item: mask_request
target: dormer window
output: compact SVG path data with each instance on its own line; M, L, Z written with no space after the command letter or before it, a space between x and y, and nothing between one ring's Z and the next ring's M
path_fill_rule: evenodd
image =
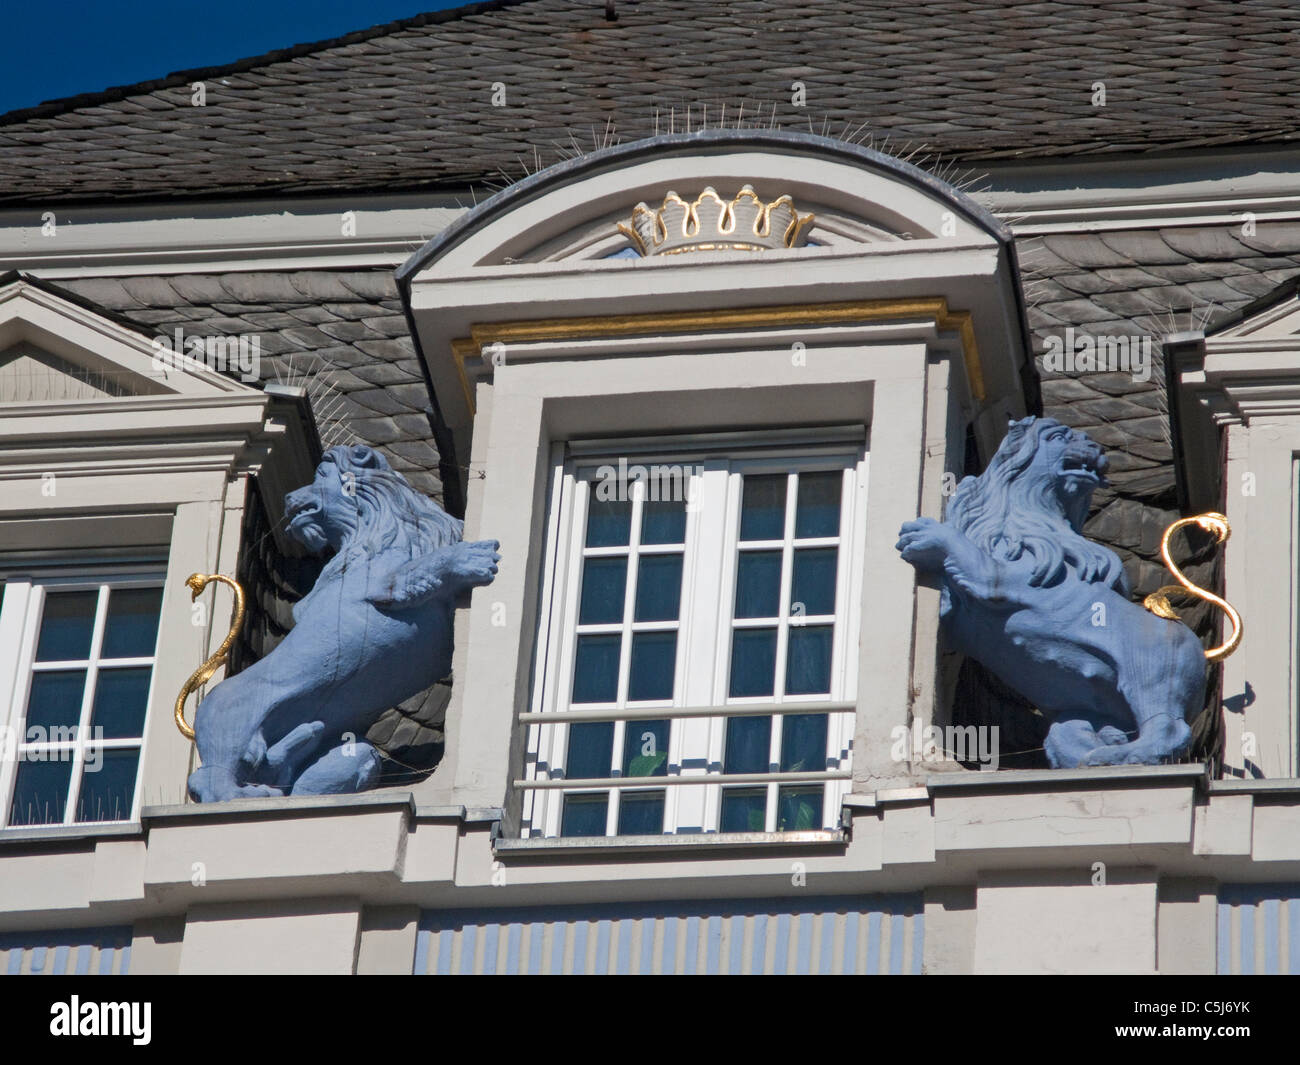
M847 789L856 685L857 614L848 607L860 597L867 468L861 428L821 434L773 448L758 433L748 448L735 439L647 454L594 455L587 446L554 472L562 486L553 542L557 547L537 671L543 679L529 726L524 809L531 836L579 836L731 831L765 832L836 827L839 800Z
M424 801L506 803L505 838L521 846L654 845L693 839L821 841L836 839L844 796L911 771L891 758L891 730L940 715L937 591L921 588L893 549L899 527L921 511L939 515L944 487L973 453L992 454L1008 419L1035 403L1010 235L976 205L895 159L826 139L716 130L609 149L519 183L438 237L397 272L447 432L449 494L465 491L466 536L501 540L499 577L458 620L447 759L423 790ZM687 470L684 508L617 479L610 498L599 470L639 466Z
M6 582L0 613L0 689L13 691L12 725L3 738L5 758L0 776L0 794L10 798L0 813L0 827L131 820L136 815L141 748L151 693L162 592L160 571L136 575L64 576Z

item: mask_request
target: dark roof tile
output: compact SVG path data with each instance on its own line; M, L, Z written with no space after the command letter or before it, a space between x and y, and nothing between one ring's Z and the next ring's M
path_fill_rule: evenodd
M869 123L875 136L916 144L950 160L1050 157L1296 140L1294 101L1300 95L1299 10L1270 0L1189 4L1184 0L1115 0L1092 7L1060 0L1030 4L1009 0L947 0L899 6L891 0L849 0L833 5L755 0L623 0L612 23L595 0L501 0L430 14L234 63L42 105L0 117L0 202L50 203L72 200L232 196L460 187L519 175L535 144L557 159L562 147L610 136L629 141L690 123L737 121L786 129L826 128L832 133ZM206 106L190 106L192 81L205 82ZM1092 82L1106 83L1106 106L1092 106ZM507 107L492 107L492 83L505 84ZM806 84L806 107L793 105L791 83Z

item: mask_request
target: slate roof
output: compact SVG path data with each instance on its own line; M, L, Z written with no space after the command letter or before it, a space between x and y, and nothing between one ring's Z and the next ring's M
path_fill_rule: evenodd
M119 319L168 338L178 326L188 335L245 336L258 338L261 380L305 384L311 395L324 446L357 440L376 446L416 488L441 500L439 458L427 412L431 403L391 272L385 268L281 272L266 271L74 279L60 279L55 286L106 309Z
M1129 374L1052 374L1039 363L1045 414L1085 431L1109 449L1112 489L1098 491L1085 533L1114 547L1125 559L1136 590L1145 596L1166 581L1158 550L1162 531L1178 514L1159 338L1173 332L1212 326L1300 274L1300 222L1260 222L1254 236L1243 236L1240 225L1166 228L1092 234L1074 233L1022 239L1018 244L1027 293L1028 317L1038 352L1045 350L1045 338L1070 326L1093 335L1151 335L1153 374L1149 383L1135 382ZM1188 570L1194 581L1212 586L1207 570L1193 564ZM1207 607L1191 610L1193 620L1208 620L1214 612Z
M1261 221L1254 236L1243 236L1238 225L1169 228L1022 238L1017 242L1027 294L1029 324L1036 340L1045 414L1088 432L1110 451L1112 488L1098 491L1087 533L1117 548L1128 564L1135 588L1144 595L1166 581L1158 555L1159 536L1178 511L1159 339L1167 333L1215 324L1300 275L1300 222ZM259 336L263 380L309 377L324 390L314 404L326 445L354 438L378 447L420 490L440 499L439 457L426 411L430 403L390 271L353 269L60 279L56 285L140 328L168 333L178 325L188 332ZM1046 338L1069 327L1096 335L1145 335L1153 338L1151 381L1135 382L1129 374L1052 374L1041 365Z
M617 0L613 22L601 0L503 0L415 18L256 58L52 103L0 117L0 204L447 188L518 178L537 147L541 163L609 136L632 140L684 124L735 122L743 103L747 122L832 133L862 126L953 160L1138 152L1296 140L1295 101L1300 92L1300 8L1267 0L1111 0L1093 4L1055 0L841 0L835 4L753 0ZM206 84L206 106L191 106L191 82ZM792 84L805 85L806 107L793 106ZM1093 106L1093 84L1105 83L1105 107ZM504 87L506 106L491 106L495 83Z

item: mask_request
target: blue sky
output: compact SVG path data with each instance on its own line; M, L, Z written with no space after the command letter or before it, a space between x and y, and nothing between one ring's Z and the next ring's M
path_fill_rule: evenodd
M169 0L38 0L5 5L5 31L0 37L0 113L67 96L163 77L172 72L225 63L292 45L317 41L424 12L463 6L463 0Z

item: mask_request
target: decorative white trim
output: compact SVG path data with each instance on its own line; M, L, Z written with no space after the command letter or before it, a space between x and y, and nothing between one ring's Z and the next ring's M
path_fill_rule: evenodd
M395 266L474 205L468 194L362 195L324 199L286 198L258 201L227 201L185 206L157 203L126 207L51 206L0 210L0 269L38 270L43 276L102 276L238 270L286 270L328 266L347 267ZM352 237L343 235L344 215L350 212ZM43 215L54 214L54 231L50 236Z

